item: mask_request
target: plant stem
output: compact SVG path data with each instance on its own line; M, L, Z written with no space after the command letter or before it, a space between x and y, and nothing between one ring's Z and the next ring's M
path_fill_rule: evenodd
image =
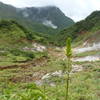
M68 63L67 61L68 65L67 66L68 70L67 74L66 87L66 96L65 100L68 100L69 90L69 80L70 68L70 56L68 59Z
M44 89L44 94L45 96L46 88L45 83L43 87Z
M68 75L66 87L66 99L64 100L68 100L69 88L69 75Z

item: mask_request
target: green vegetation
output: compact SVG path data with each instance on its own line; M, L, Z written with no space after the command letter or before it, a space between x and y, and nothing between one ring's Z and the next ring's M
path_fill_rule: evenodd
M1 20L0 23L0 38L1 36L0 40L1 42L0 43L1 43L0 47L3 43L3 46L6 42L7 43L5 40L7 39L8 41L8 44L14 44L14 42L16 46L19 42L19 44L22 43L24 44L28 42L26 41L30 40L32 43L32 40L38 42L42 43L47 44L49 40L47 42L47 40L49 36L49 35L44 34L40 33L33 32L26 29L21 25L16 22L17 21L9 20ZM16 43L17 41L17 44Z
M64 14L57 8L53 7L47 7L45 12L44 10L39 14L33 14L28 18L23 17L23 11L33 11L33 13L36 13L35 8L29 8L20 10L11 6L0 3L0 100L99 100L100 96L100 79L99 81L100 73L100 61L88 62L89 61L83 62L72 62L71 60L72 56L77 58L92 55L100 55L99 50L86 52L72 55L72 51L73 47L81 46L84 42L91 44L100 42L100 11L96 11L94 12L84 20L79 22L74 25L70 27L74 22L70 18L66 18ZM58 30L42 25L39 19L45 18L48 11L48 17L48 18L55 23L52 24L58 25ZM34 43L39 49L47 47L44 51L39 51L34 47ZM68 37L67 44L64 42L68 36L72 38L73 42L71 47L71 39ZM54 46L62 46L62 47L66 44L66 50L66 54L64 54L64 48ZM63 30L58 34L59 31L65 27L65 26L69 28ZM36 18L32 20L33 16L32 15L37 15ZM51 35L51 33L56 33L55 35ZM67 61L65 58L67 55ZM52 15L51 18L49 15ZM22 25L18 24L21 23Z
M16 85L11 83L9 83L8 88L1 92L5 94L5 95L0 96L0 100L39 100L39 99L43 100L47 100L47 97L41 92L43 91L39 89L34 83L32 84L23 84L23 86L19 85L18 86L17 88ZM13 92L17 89L20 89L21 86L21 91L17 90L19 91Z
M27 46L29 48L33 48L32 46L32 42L35 42L33 41L40 43L47 44L46 40L45 39L46 35L43 35L39 33L31 32L26 29L22 26L16 22L11 20L1 20L0 23L0 65L4 66L7 65L12 65L24 62L30 61L35 58L35 59L43 56L46 56L46 54L44 51L43 53L37 52L33 52L29 50L27 51L26 52L23 48Z
M26 28L32 31L41 33L45 34L43 33L48 34L53 34L57 33L60 29L62 29L66 27L68 27L74 24L74 21L70 18L65 16L63 12L58 8L53 6L43 7L41 7L41 11L39 8L38 10L38 6L37 8L33 7L22 9L18 8L16 8L10 5L4 4L0 2L0 19L9 20L14 20L21 24L22 25ZM47 20L51 21L54 25L58 27L58 29L54 29L50 27L43 25L43 23L46 19ZM40 10L40 12L41 13L36 13L39 12L39 9Z
M78 73L76 73L72 75L71 76L70 84L69 95L69 100L81 100L79 99L86 100L99 100L100 96L99 97L99 92L100 86L99 88L100 80L98 78L99 74L99 70L100 71L98 67L97 68L98 64L100 65L99 61L98 63L93 63L92 62L92 66L88 67L89 65L90 64L91 66L91 63L86 63L80 64L85 66L84 67L86 68L86 70ZM51 96L50 100L54 100L52 99L57 100L55 99L60 100L65 100L64 98L65 94L65 90L66 82L64 79L65 82L63 83L62 84L62 79L59 83L57 88L55 87L53 87L47 86L47 93L50 98ZM55 79L58 80L60 79Z
M58 42L56 42L56 44L59 43L59 44L57 45L62 46L66 45L65 44L65 41L67 37L72 37L74 44L76 42L77 43L81 41L82 44L86 38L89 38L94 37L95 41L96 39L99 40L98 36L99 38L100 36L98 35L100 35L98 31L100 30L100 11L96 11L94 12L86 18L86 19L79 22L78 22L72 26L63 30L58 34L57 33L56 39L57 37L57 41L60 41L60 43ZM77 39L79 41L74 41ZM96 33L96 37L95 35Z
M59 64L59 60L57 65L57 62L55 67L55 65L53 66L54 63L52 63L52 66L54 67L50 68L51 65L49 65L45 66L41 68L42 67L34 67L34 66L30 69L31 68L26 69L20 68L8 69L1 71L0 72L0 88L1 90L0 99L7 100L5 99L9 100L9 99L13 100L13 98L16 98L16 100L20 100L20 98L23 100L22 98L25 97L24 99L27 98L26 100L30 100L34 98L35 98L35 94L34 96L35 92L37 97L37 95L44 97L43 86L38 86L34 85L34 80L30 82L28 77L32 74L33 75L35 71L43 71L47 70L49 73L50 71L47 67L48 66L48 68L52 69L52 71L56 71L57 70L56 68ZM99 73L100 71L98 66L100 66L100 62L86 62L82 63L77 63L78 65L82 65L84 68L84 70L80 72L75 73L71 75L70 85L69 92L69 99L72 100L78 100L82 99L89 100L99 100L99 86L100 82L98 78L99 77ZM52 76L52 81L58 86L50 86L49 84L45 84L46 89L45 94L46 95L45 98L49 97L47 98L50 100L64 100L65 94L66 79L64 78L57 77L53 78ZM25 81L25 76L26 78L28 81ZM61 65L60 69L62 67ZM46 99L41 99L44 100ZM37 98L36 100L38 100Z
M72 65L71 60L72 53L71 46L71 38L69 38L67 39L66 48L66 55L68 60L67 61L68 65L67 63L67 73L66 86L66 95L65 100L69 100L69 83L70 77L70 73L72 69L72 67L71 63Z

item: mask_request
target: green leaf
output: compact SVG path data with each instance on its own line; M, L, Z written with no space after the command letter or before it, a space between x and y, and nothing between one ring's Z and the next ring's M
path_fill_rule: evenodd
M67 57L71 57L72 55L71 42L71 38L69 37L66 42L66 53Z

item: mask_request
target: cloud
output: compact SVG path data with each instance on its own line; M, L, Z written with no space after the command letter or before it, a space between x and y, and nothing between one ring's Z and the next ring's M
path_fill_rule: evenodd
M96 10L100 10L100 5L99 7L100 3L100 0L0 0L1 1L8 4L11 4L17 7L26 7L37 6L41 6L54 5L60 8L65 14L65 15L70 17L76 21L82 20L83 19L87 16L92 12Z

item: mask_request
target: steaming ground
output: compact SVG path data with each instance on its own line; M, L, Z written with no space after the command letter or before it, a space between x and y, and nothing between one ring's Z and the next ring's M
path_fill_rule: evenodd
M100 61L100 56L85 56L87 57L75 58L72 60L75 62L81 62L90 61L88 62L95 61Z
M92 46L89 46L89 45L85 47L81 48L75 48L73 51L75 54L88 52L91 51L98 51L96 50L100 51L100 42L98 43L93 43ZM93 55L91 56L90 54L89 56L81 57L74 58L72 59L74 62L78 62L76 61L81 62L90 61L88 62L95 61L100 61L100 55Z
M83 48L78 48L74 49L75 54L76 53L80 53L88 51L99 50L100 50L100 42L98 43L93 43L92 46L87 46Z

